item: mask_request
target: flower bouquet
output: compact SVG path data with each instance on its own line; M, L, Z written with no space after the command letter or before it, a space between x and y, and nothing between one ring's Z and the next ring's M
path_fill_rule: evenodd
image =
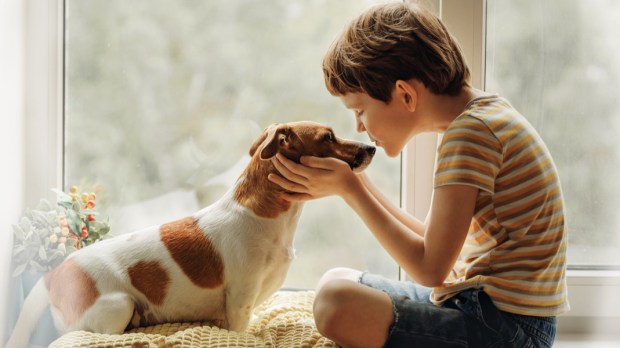
M42 199L36 209L27 209L19 223L13 225L14 238L13 257L13 278L27 271L31 273L44 273L58 266L68 255L79 249L102 239L109 231L109 223L97 220L95 206L96 195L92 193L81 193L77 187L72 186L68 194L58 190L53 190L57 195L57 201L55 205Z

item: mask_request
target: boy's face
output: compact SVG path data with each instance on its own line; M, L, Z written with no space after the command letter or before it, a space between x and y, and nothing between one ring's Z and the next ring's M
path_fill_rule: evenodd
M412 115L404 106L400 99L394 96L388 104L382 101L375 99L364 93L348 93L339 97L346 108L352 110L355 114L357 132L366 132L371 140L378 146L382 147L389 157L394 157L398 156L412 135L411 130Z

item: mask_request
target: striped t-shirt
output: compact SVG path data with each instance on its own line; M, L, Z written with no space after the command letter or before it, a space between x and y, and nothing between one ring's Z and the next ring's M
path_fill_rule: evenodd
M563 199L556 167L546 146L532 125L504 99L495 95L474 99L445 131L438 153L434 187L455 184L467 185L479 188L474 215L460 256L449 276L442 285L433 289L431 300L438 305L458 292L471 288L481 288L488 294L499 309L517 314L537 316L554 316L568 310L567 292L565 279L567 238L565 232Z

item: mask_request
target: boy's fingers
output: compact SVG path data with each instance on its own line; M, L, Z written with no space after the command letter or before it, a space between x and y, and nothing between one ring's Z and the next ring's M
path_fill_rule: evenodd
M306 178L291 171L284 163L283 164L277 156L272 162L277 170L283 177L291 181L298 183L304 183L306 180Z
M297 192L299 193L307 191L306 187L300 184L295 183L280 176L275 174L269 174L268 176L268 180L278 185L288 191Z
M304 156L299 160L302 164L307 166L319 169L328 170L334 170L336 166L340 163L345 163L337 158L329 157L320 157L308 156Z
M310 195L305 193L282 193L281 196L284 199L288 201L294 202L295 201L304 201L309 200L314 198Z
M278 161L284 166L291 172L298 175L303 177L307 177L311 168L309 168L303 165L301 165L290 160L282 155L278 153L275 157L277 162Z

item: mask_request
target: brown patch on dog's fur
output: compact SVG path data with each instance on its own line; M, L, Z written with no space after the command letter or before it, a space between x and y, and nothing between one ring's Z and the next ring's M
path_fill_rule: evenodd
M167 271L163 268L159 262L155 261L141 261L128 268L128 274L132 284L136 289L144 294L149 301L155 305L161 305L165 300L170 282L170 278Z
M168 250L175 261L194 284L203 288L214 288L222 284L224 280L224 267L222 259L220 255L214 247L211 241L204 233L194 218L190 217L184 219L162 225L160 229L160 238Z
M64 321L66 325L71 326L77 325L84 312L94 304L100 295L95 282L77 263L75 260L70 258L53 270L45 275L44 280L49 293L49 298L51 305L58 309L61 313Z
M258 216L266 218L276 218L280 213L285 212L290 208L291 203L279 197L279 195L284 190L275 184L267 180L267 176L275 171L273 164L269 161L261 160L258 154L252 158L249 165L243 173L244 181L234 192L234 199L241 205L251 210Z

